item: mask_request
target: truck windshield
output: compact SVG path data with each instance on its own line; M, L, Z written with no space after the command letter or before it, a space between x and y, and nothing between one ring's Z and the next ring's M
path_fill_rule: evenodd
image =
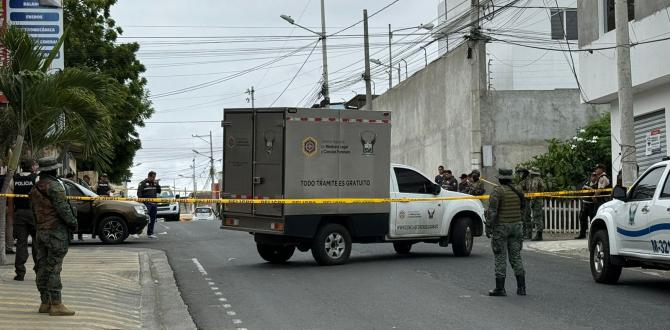
M159 195L158 197L161 198L174 198L174 194L170 191L162 191Z
M196 214L197 213L209 214L213 212L212 211L210 208L197 208L196 210Z

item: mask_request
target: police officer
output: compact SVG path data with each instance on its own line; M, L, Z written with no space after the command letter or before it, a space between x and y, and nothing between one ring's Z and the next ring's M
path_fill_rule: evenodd
M457 191L458 189L458 183L457 179L453 176L453 172L450 170L445 170L444 173L444 179L442 183L442 187L446 190L451 191Z
M595 215L597 210L594 206L594 201L593 197L586 197L582 199L582 209L580 210L579 219L580 230L579 235L574 239L582 239L586 238L586 234L588 227L589 219L593 219ZM587 179L582 187L582 190L596 190L598 185L598 177L594 171L588 180Z
M110 184L107 178L107 174L103 173L98 181L97 187L96 189L96 193L101 196L109 196L111 189Z
M444 179L444 173L445 171L444 166L440 165L439 167L438 165L438 174L435 178L435 183L441 186L442 186Z
M36 235L35 221L33 215L29 198L16 198L13 202L13 217L14 221L13 226L13 233L16 240L15 276L14 280L23 282L26 272L25 264L28 258L28 237L30 236L33 242L32 247L32 257L35 264L37 264ZM14 194L25 195L30 194L32 188L36 182L37 176L34 172L34 161L31 159L23 159L20 164L21 172L14 175L12 189Z
M522 211L525 206L525 199L522 192L518 188L513 186L512 179L513 171L509 169L498 169L500 186L495 187L490 197L487 211L486 236L492 238L491 244L495 260L495 268L496 288L488 292L490 296L506 296L505 286L507 253L509 253L509 261L514 271L517 282L517 295L526 295L525 272L520 254L523 242L522 231Z
M458 186L458 191L462 193L467 193L469 185L468 176L467 174L463 173L460 176L460 182Z
M535 235L530 241L543 241L544 219L544 212L543 208L544 204L544 198L535 197L530 199L529 204L527 207L530 211L532 220L532 226L534 227ZM546 186L543 179L541 178L539 170L536 168L532 168L529 170L530 174L530 179L528 183L528 193L540 193L546 191Z
M523 225L523 239L531 239L533 230L532 231L533 226L531 216L531 210L529 206L530 204L528 200L526 200L526 206L523 211L522 217ZM526 168L518 168L516 172L520 178L519 186L524 194L529 192L530 171Z
M68 251L70 233L77 230L77 220L73 208L67 200L64 185L57 177L57 169L63 166L53 157L49 157L38 160L40 174L39 179L31 191L30 196L37 229L37 277L36 282L41 298L40 313L48 313L52 316L71 316L76 313L64 306L61 297L62 285L60 276L63 260Z
M156 198L161 192L161 188L159 182L156 178L156 172L150 171L147 178L139 183L137 194L139 198ZM150 217L150 221L147 230L147 234L150 239L157 239L157 237L154 233L154 226L156 221L157 207L155 203L149 202L144 202L147 208Z
M484 185L482 180L481 182L480 178L481 174L480 171L475 169L471 173L472 180L469 185L467 192L469 194L475 196L479 196L484 195L485 191Z

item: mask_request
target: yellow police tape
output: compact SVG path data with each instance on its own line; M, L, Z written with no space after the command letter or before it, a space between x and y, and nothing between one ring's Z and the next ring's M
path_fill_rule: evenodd
M208 199L182 198L178 199L162 198L136 198L114 197L90 197L68 196L68 200L93 201L100 200L145 202L154 203L191 203L214 204L369 204L395 202L419 202L442 201L467 200L489 200L489 195L481 196L434 197L418 198L325 198L303 199ZM583 198L594 197L598 194L607 193L611 192L611 189L599 189L597 190L588 190L566 191L535 193L530 193L524 194L528 198ZM28 198L28 195L10 194L0 194L0 197L15 198Z

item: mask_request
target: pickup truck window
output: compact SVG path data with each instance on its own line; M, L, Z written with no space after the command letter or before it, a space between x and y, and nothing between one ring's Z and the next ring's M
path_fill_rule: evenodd
M427 194L431 194L433 183L422 175L412 170L403 168L394 168L396 176L398 182L399 192L404 193Z
M66 191L67 196L83 196L83 192L82 194L77 187L68 182L64 182L64 184Z
M666 179L664 184L663 189L661 192L660 198L666 199L670 199L670 174Z
M661 166L653 169L646 174L633 188L630 194L630 201L639 201L648 200L652 199L659 183L665 170L665 166Z

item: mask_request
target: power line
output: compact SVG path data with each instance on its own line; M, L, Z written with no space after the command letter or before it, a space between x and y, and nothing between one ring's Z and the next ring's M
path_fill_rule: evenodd
M309 54L303 63L300 67L296 72L287 85L283 90L277 97L270 105L271 108L278 100L279 100L294 81L296 77L300 74L300 72L311 56L316 48L318 44L318 41L314 46Z

